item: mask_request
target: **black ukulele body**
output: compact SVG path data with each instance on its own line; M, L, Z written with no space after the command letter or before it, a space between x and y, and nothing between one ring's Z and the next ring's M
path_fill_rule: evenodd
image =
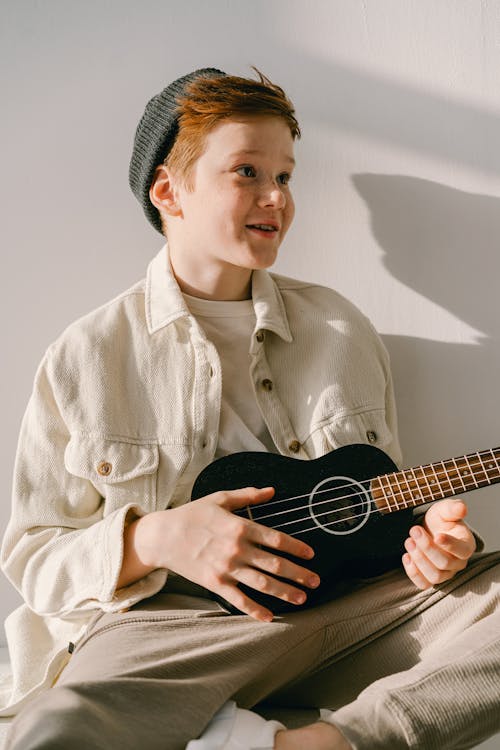
M263 452L247 452L237 453L218 459L203 470L196 481L192 493L193 500L220 490L230 490L250 486L275 488L275 496L268 502L238 510L237 514L298 537L315 549L315 557L309 561L294 559L300 564L318 573L322 584L315 590L305 588L307 599L304 605L294 605L241 585L242 590L275 613L291 612L318 604L347 591L356 579L373 577L399 564L404 550L403 543L413 522L412 509L386 513L380 511L371 495L370 480L374 477L399 470L393 462L382 450L363 444L356 444L342 447L317 459L306 461ZM230 612L239 613L232 605L216 597Z

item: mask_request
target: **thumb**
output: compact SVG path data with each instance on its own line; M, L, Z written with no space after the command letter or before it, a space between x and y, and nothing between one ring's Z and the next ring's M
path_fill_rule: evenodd
M445 499L434 504L429 510L427 514L426 521L431 524L434 522L440 522L455 523L463 519L467 514L467 507L463 500Z
M218 493L222 496L219 504L226 509L232 511L243 507L250 504L258 504L266 501L272 498L275 492L273 487L258 488L252 487L248 487L235 490L231 490Z

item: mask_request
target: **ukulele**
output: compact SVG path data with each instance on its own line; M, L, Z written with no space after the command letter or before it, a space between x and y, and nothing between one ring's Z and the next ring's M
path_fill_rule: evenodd
M300 538L315 550L315 557L305 565L320 576L321 585L313 590L293 584L307 593L306 603L295 605L251 588L242 583L238 586L253 599L277 614L303 609L339 595L349 589L355 580L376 576L399 564L408 530L415 523L412 508L500 482L500 447L400 471L390 457L378 448L363 443L341 447L319 458L306 461L266 452L240 452L217 459L200 473L193 487L192 501L222 489L229 490L251 486L276 488L272 500L232 511L237 515ZM232 614L242 614L232 604L214 594L215 598ZM274 549L274 553L303 564L302 560Z

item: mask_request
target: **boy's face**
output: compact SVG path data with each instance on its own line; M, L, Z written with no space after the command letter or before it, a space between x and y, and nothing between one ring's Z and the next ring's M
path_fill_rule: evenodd
M293 219L294 205L288 181L293 169L294 142L288 126L280 117L259 116L236 120L230 119L218 124L207 136L205 150L194 165L193 178L194 190L190 192L172 178L180 212L167 220L169 245L173 254L173 261L182 254L183 259L222 272L226 270L267 268L275 262L278 249ZM254 225L269 225L268 229L257 229Z

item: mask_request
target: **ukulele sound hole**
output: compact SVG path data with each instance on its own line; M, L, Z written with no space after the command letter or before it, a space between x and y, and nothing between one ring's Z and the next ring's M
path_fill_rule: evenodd
M315 524L327 533L338 535L350 534L356 531L365 524L369 517L371 501L367 490L358 482L348 477L338 476L325 479L316 485L310 495L309 502L309 512Z

